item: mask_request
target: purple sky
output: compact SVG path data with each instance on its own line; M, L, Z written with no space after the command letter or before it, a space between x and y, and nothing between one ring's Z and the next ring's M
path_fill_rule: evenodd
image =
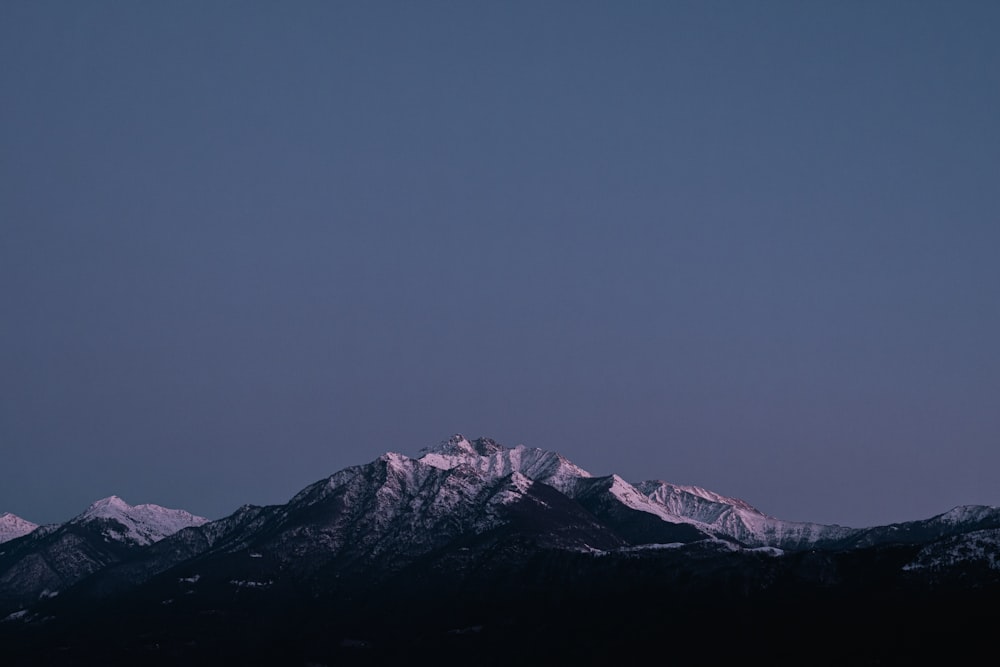
M1000 4L993 2L198 2L3 2L0 6L0 508L41 523L66 520L103 495L182 508L217 519L244 503L279 503L320 477L394 449L410 455L457 432L557 450L593 473L694 484L741 498L778 517L860 526L927 517L965 503L1000 504Z

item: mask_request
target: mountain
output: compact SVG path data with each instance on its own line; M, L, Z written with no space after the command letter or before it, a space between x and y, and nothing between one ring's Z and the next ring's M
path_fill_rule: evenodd
M0 544L24 536L38 528L37 525L13 514L5 512L0 515Z
M786 550L857 548L896 543L914 544L985 528L1000 528L1000 509L981 506L959 507L930 519L862 529L805 522L793 522L766 515L743 500L729 497L694 486L680 486L656 479L630 483L615 474L598 478L556 453L522 446L507 448L486 437L471 441L459 434L436 446L421 450L420 462L446 469L465 465L492 476L501 476L517 472L536 482L549 485L575 500L628 536L631 543L653 543L672 530L677 542L690 542L712 537L750 548L770 547ZM631 530L624 524L628 521L642 523L657 536Z
M115 495L93 503L87 510L64 524L42 527L4 544L0 553L0 611L56 595L94 573L183 528L204 524L207 520L180 510L173 510L154 505L131 506Z
M201 587L216 585L226 587L231 579L260 582L278 580L315 591L337 588L348 575L364 576L366 581L383 580L415 563L445 554L447 558L472 563L485 553L502 551L508 561L546 549L586 552L622 548L629 543L579 504L547 484L534 481L513 468L490 468L468 460L446 467L388 452L369 464L350 467L306 487L283 506L263 507L245 506L232 516L179 532L86 583L89 590L101 595L150 579L171 568L184 567L184 578L197 577Z
M653 480L629 482L617 475L595 476L555 452L456 435L411 457L393 452L313 482L280 506L244 506L216 522L152 505L131 506L117 497L105 498L62 526L46 526L5 544L0 553L0 645L11 646L10 664L38 662L180 664L246 661L275 664L384 663L425 653L440 661L502 663L514 644L531 650L518 661L557 663L618 659L622 640L695 664L764 656L779 664L801 663L803 646L815 663L890 662L922 656L920 640L933 630L937 641L965 640L982 619L962 612L1000 593L1000 508L961 507L926 520L865 529L786 521L766 515L744 501L700 488ZM832 626L843 630L835 639L825 633ZM885 645L881 632L896 638Z
M857 531L844 541L844 546L859 548L892 543L915 544L927 544L939 539L957 536L979 530L1000 528L1000 508L983 506L958 506L944 513L928 519L880 526Z
M635 542L691 542L711 536L752 547L767 546L786 549L801 549L823 544L832 545L855 534L857 530L836 526L782 521L764 514L744 501L727 497L696 487L677 486L656 479L631 484L618 476L595 477L556 453L518 446L510 450L487 438L470 441L459 434L435 447L422 450L421 462L444 468L467 465L493 476L518 472L535 481L549 485L581 503L598 516L612 524Z
M991 528L963 533L932 541L922 546L914 559L903 568L910 572L925 572L935 575L946 575L961 567L962 574L967 574L968 568L974 568L980 571L974 580L981 583L987 578L994 580L1000 579L1000 528Z
M700 545L728 551L770 549L775 553L822 549L831 551L897 544L920 544L973 531L1000 527L1000 509L966 507L923 521L864 529L785 521L764 514L746 502L694 486L681 486L658 480L630 483L617 475L595 476L555 452L521 446L508 448L486 437L473 440L457 435L421 451L416 459L392 451L367 464L349 467L304 488L285 505L266 507L244 506L231 516L211 522L182 511L150 505L131 506L114 496L99 501L66 524L38 531L35 538L17 543L0 556L0 602L15 590L17 604L46 590L57 591L89 577L83 588L100 598L139 585L175 568L187 568L186 577L198 575L204 584L216 577L225 584L236 573L252 573L256 581L281 580L287 584L319 590L336 588L349 573L361 573L371 581L385 579L419 562L426 567L461 567L503 554L506 566L548 551L600 554Z
M509 449L488 438L480 438L471 442L459 433L436 446L422 449L418 460L424 464L447 470L463 465L471 467L489 477L503 477L516 472L532 480L543 483L569 495L574 493L581 480L588 479L593 476L557 453L535 448L528 449L521 445Z
M156 542L184 528L205 524L207 519L193 515L183 510L166 508L151 504L132 506L117 496L110 496L94 503L84 512L70 521L70 525L91 526L98 527L107 539L132 545L144 546Z

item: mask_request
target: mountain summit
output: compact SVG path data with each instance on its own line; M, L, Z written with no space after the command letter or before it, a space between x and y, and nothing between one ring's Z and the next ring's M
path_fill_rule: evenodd
M182 510L173 510L150 504L132 506L115 495L95 502L84 512L64 524L31 529L5 542L0 553L0 612L5 605L19 606L45 595L54 595L78 583L87 577L132 556L141 550L185 528L203 525L208 521ZM24 525L16 522L21 520L0 519L0 525Z
M11 513L3 512L0 516L0 544L26 535L38 528L37 524L35 524Z
M184 528L201 525L209 521L183 510L166 508L153 504L145 504L133 506L115 495L93 502L87 510L70 521L70 524L82 525L100 523L104 528L104 535L112 539L138 545L147 545L160 540Z
M579 480L588 478L592 475L557 453L535 448L526 448L522 444L510 449L489 438L480 438L470 441L459 433L435 447L422 449L418 461L445 470L462 465L470 466L488 477L498 478L517 472L534 481L541 482L571 496L579 486Z

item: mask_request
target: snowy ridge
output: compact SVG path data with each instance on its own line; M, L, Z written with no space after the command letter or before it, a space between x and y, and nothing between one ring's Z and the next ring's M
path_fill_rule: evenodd
M37 529L38 525L24 519L16 515L5 512L0 515L0 544L5 542L21 537L30 533Z
M209 520L191 514L183 510L165 508L154 504L130 505L117 496L111 496L95 502L84 512L70 521L69 524L89 524L97 522L104 524L102 532L107 539L139 545L146 545L156 542L185 528L205 524Z
M956 525L976 521L981 521L996 515L1000 508L990 506L973 505L958 506L942 514L931 519L942 523Z
M915 560L903 567L903 571L936 570L944 570L959 564L977 563L991 570L1000 572L1000 529L986 529L955 536L926 545L919 552Z
M572 496L580 478L589 478L593 476L557 453L519 445L513 448L507 448L488 438L480 438L471 443L465 436L457 434L435 447L421 450L420 462L442 469L449 469L462 465L468 465L493 478L504 477L516 472L534 481L544 483Z
M725 535L752 546L803 547L823 541L842 539L856 533L856 529L812 523L785 521L766 515L742 500L727 497L696 487L674 485L657 479L638 483L636 487L678 520L689 521L712 532Z
M608 493L629 508L655 515L665 521L673 523L699 523L689 520L682 515L672 511L666 506L653 500L637 488L614 473L609 479Z
M675 485L659 480L647 480L635 485L652 500L666 507L676 514L684 514L696 505L701 511L709 508L730 507L739 508L751 513L763 515L759 510L742 500L725 496L694 486ZM715 520L714 516L709 520L700 517L690 516L704 522L709 523Z
M632 484L615 474L605 478L597 478L557 453L522 446L507 448L488 438L481 438L471 441L459 433L435 447L422 450L419 461L445 470L466 464L493 478L517 472L532 480L549 485L572 498L579 498L581 494L593 494L596 482L612 497L628 508L650 514L668 523L690 525L708 534L728 537L752 547L804 548L824 541L841 539L855 533L854 529L810 523L788 522L764 514L743 500L729 497L694 486L680 486L657 480L646 481Z

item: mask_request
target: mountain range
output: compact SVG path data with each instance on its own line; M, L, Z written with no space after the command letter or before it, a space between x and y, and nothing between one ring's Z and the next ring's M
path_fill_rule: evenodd
M682 637L707 641L711 634L695 619L719 606L751 616L726 632L748 640L766 620L771 635L819 641L822 633L790 610L800 608L820 621L852 608L856 636L843 649L876 659L912 654L895 640L880 647L867 620L880 603L896 624L907 618L906 637L931 622L940 637L965 631L978 621L958 613L941 622L933 608L942 601L969 600L1000 592L1000 508L967 505L924 520L863 529L779 520L745 502L697 487L652 480L630 483L616 475L594 476L555 452L457 435L412 457L390 452L369 463L343 469L304 488L283 506L245 506L217 521L154 505L131 505L112 495L62 525L38 526L7 513L0 518L0 636L12 659L81 662L210 663L233 656L277 663L327 664L369 660L433 649L439 659L475 655L488 662L510 632L521 633L547 657L611 655L623 636L641 646L663 628L676 628ZM697 642L673 648L673 655L713 663ZM566 636L588 629L576 644ZM706 622L725 625L722 615ZM127 629L109 636L108 627Z

